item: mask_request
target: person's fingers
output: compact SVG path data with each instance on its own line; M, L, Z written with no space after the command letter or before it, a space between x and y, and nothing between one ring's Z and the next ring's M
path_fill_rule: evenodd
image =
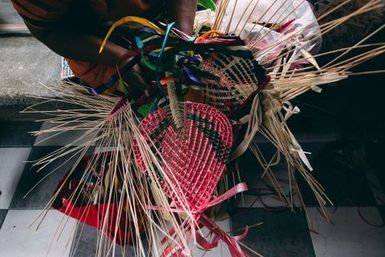
M134 71L130 74L129 78L131 79L132 83L134 83L136 84L132 86L139 87L139 89L144 90L149 89L149 84L146 82L141 73Z
M142 76L140 72L134 69L133 70L129 72L124 76L124 80L126 83L128 87L128 94L133 97L136 98L141 96L145 91L149 89L149 85Z
M169 0L166 5L168 12L167 11L168 17L169 19L176 22L176 26L183 32L189 35L193 34L192 33L195 15L197 8L197 0Z

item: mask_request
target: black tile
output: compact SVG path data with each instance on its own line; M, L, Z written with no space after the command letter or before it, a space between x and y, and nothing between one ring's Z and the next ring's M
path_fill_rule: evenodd
M381 132L375 133L373 133L372 137L374 138L368 142L366 146L367 155L369 164L376 174L378 179L380 182L382 189L383 192L385 192L385 175L383 162L385 157L384 149L385 145L385 139L383 134L383 130L382 128ZM380 134L382 135L377 135Z
M240 208L235 211L231 218L231 230L233 231L241 229L248 225L251 225L263 222L263 224L259 226L251 228L247 236L243 241L243 243L255 251L264 256L275 257L300 257L315 257L315 255L305 215L303 212L294 213L287 209L272 212L261 208Z
M337 133L328 132L322 133L318 133L312 130L308 130L306 133L304 132L297 133L293 131L293 133L302 148L305 152L309 152L312 154L307 155L308 159L311 160L316 156L330 143L335 142L340 139L340 135L336 132ZM275 154L276 150L273 144L266 139L261 135L257 135L254 140L254 141L260 149L263 154L268 158Z
M377 177L380 182L382 189L383 192L385 192L385 170L384 172L383 168L379 168L375 170Z
M269 177L270 176L263 176L264 170L249 149L238 159L238 161L240 170L241 180L247 183L250 189L255 189L255 194L263 197L267 194L272 194L276 192ZM326 146L328 141L333 141L336 137L327 135L321 136L318 135L313 137L309 136L301 136L302 142L301 144L304 150L313 153L307 157L312 165L314 156L323 151ZM288 176L289 178L287 163L281 154L281 161L276 165L271 167L273 172L280 184L280 185L285 192L289 192L289 183ZM276 149L269 143L264 143L261 139L259 145L258 145L267 162L269 162L276 152Z
M324 149L330 142L334 142L339 139L339 135L334 133L300 133L297 135L297 139L302 148L306 152L312 153L307 156L311 163L315 157L324 150ZM246 150L244 154L239 157L239 162L241 170L246 177L253 176L259 179L263 172L262 168L255 157L250 150ZM257 135L254 140L254 143L258 146L266 161L268 161L276 154L277 150L271 142L270 142L261 135ZM281 162L277 165L272 167L272 171L279 170L287 170L287 165L285 161L283 156L281 156Z
M87 225L79 224L77 228L76 235L73 242L70 256L75 257L84 257L95 256L96 252L96 249L98 241L98 237L100 236L100 232L98 233L97 229ZM132 246L123 246L116 245L115 257L125 256L130 257L135 256ZM111 245L111 240L105 239L104 243L104 247L109 248L106 246ZM107 255L110 256L112 255Z
M241 181L247 183L250 189L253 188L260 188L258 189L265 188L271 184L268 176L265 176L262 178L264 170L250 150L247 150L243 155L239 157L238 161L240 173ZM287 166L282 162L272 168L275 175L281 178L286 178L287 171L286 173ZM274 151L271 150L273 149L262 144L261 151L265 150L263 153L267 161L274 155Z
M65 157L57 160L50 164L42 170L38 172L39 167L33 167L32 162L28 162L25 167L12 201L10 209L41 209L46 205L52 196L61 178L66 174L76 161L78 157L70 158L70 156L65 156ZM33 161L45 156L55 150L59 149L59 147L54 147L49 146L45 147L33 147L28 158L29 161ZM47 175L53 171L55 171L46 178L30 193L25 198L24 196L37 182Z
M383 221L383 224L385 224L385 206L378 206L378 209Z
M7 214L7 210L5 210L1 209L0 212L0 230L2 226L2 225Z
M86 225L80 224L78 224L77 227L76 235L72 244L71 255L69 256L76 257L82 257L95 256L96 252L97 240L98 234L96 229L92 227Z
M19 147L32 146L34 142L35 138L29 134L29 132L36 131L40 129L41 123L34 122L30 121L18 121L0 120L0 147Z
M367 166L364 157L361 152L360 147L353 142L343 141L338 141L330 144L322 150L320 154L314 159L313 164L314 170L312 174L324 188L328 196L336 207L351 206L375 206L376 202L368 182L366 174ZM310 206L317 206L317 202L312 193L301 176L297 176L301 190L303 194L305 205Z
M263 170L259 163L250 150L247 150L243 155L239 157L238 162L242 180L255 183L255 180L258 180L263 171Z

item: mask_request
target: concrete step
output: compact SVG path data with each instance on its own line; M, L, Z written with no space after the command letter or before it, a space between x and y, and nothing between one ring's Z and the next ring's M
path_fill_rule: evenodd
M34 38L29 36L3 36L0 36L0 95L0 105L25 105L34 102L32 96L43 97L50 96L53 94L44 86L57 87L60 81L61 61L60 57Z
M11 2L8 0L0 0L0 34L7 33L29 33L29 32L22 19L17 13L12 6Z

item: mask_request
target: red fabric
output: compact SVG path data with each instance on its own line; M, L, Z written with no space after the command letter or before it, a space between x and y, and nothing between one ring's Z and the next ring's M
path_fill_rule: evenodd
M90 204L88 200L82 199L82 194L77 188L85 171L89 157L85 157L79 164L71 174L66 176L60 181L56 191L58 194L52 206L59 211L81 222L98 229L104 233L110 239L121 245L132 243L132 238L130 231L131 225L126 216L125 213L127 206L120 207L122 209L119 216L119 203L104 203ZM75 199L73 203L69 200L73 195ZM108 157L110 153L104 153ZM107 222L103 224L106 218ZM105 226L103 231L103 225Z
M103 204L84 206L77 207L73 205L70 201L63 200L63 207L57 210L79 221L80 222L96 228L104 232L107 237L111 240L115 240L116 243L120 245L124 245L132 241L132 239L127 227L125 226L129 224L124 224L124 218L120 217L118 221L118 212L119 207L115 203L107 204ZM103 229L103 222L105 219L108 212L108 217L106 226L104 231ZM119 226L116 226L117 222L118 222Z

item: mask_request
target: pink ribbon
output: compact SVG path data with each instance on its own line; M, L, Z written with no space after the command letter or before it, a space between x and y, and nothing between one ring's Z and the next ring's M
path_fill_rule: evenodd
M211 242L208 241L204 238L198 233L195 233L196 242L202 249L206 250L210 250L218 246L219 241L221 240L226 243L228 247L232 257L247 257L247 256L240 247L239 242L246 237L249 228L246 225L245 231L240 235L232 237L227 233L220 229L214 221L207 216L202 212L199 218L198 222L208 229L214 236ZM208 208L216 205L228 199L237 194L248 190L248 187L246 183L240 183L230 189L220 196L215 198L202 208L204 210Z
M245 231L240 235L233 237L229 235L217 226L216 223L204 214L203 214L205 210L227 200L232 197L239 193L247 191L248 187L246 183L239 183L230 189L220 196L214 198L206 204L202 206L197 210L193 210L193 214L198 216L198 223L209 230L214 236L211 242L202 237L199 233L195 232L193 233L198 246L205 250L210 250L218 246L219 241L221 240L227 244L232 257L247 257L239 245L239 241L245 238L249 229L246 225ZM148 206L149 209L161 211L167 211L177 213L181 213L185 211L180 208L166 208L154 206ZM178 253L181 254L180 249L174 249L173 251L169 245L162 256L171 256ZM171 235L175 234L175 229L171 228L169 232L170 236ZM162 244L166 242L166 237L161 240ZM183 223L183 227L187 224ZM196 229L190 228L194 231Z
M207 203L203 205L198 209L196 210L192 210L192 213L200 215L202 213L207 209L227 200L232 197L239 193L244 192L248 190L248 187L246 183L240 183L230 189L220 196L219 197L215 197L210 201ZM176 213L184 213L185 211L184 209L180 208L167 208L155 206L147 206L148 209L153 210L162 211L166 211Z
M226 243L229 249L230 253L232 257L247 257L247 254L244 253L239 244L239 241L243 240L246 236L249 229L247 225L243 233L237 236L233 237L228 234L218 227L216 223L210 219L210 218L203 214L198 221L211 231L210 232L214 234L214 236L211 242L209 242L198 233L196 235L196 240L199 246L205 250L210 250L218 246L219 241L221 240Z

